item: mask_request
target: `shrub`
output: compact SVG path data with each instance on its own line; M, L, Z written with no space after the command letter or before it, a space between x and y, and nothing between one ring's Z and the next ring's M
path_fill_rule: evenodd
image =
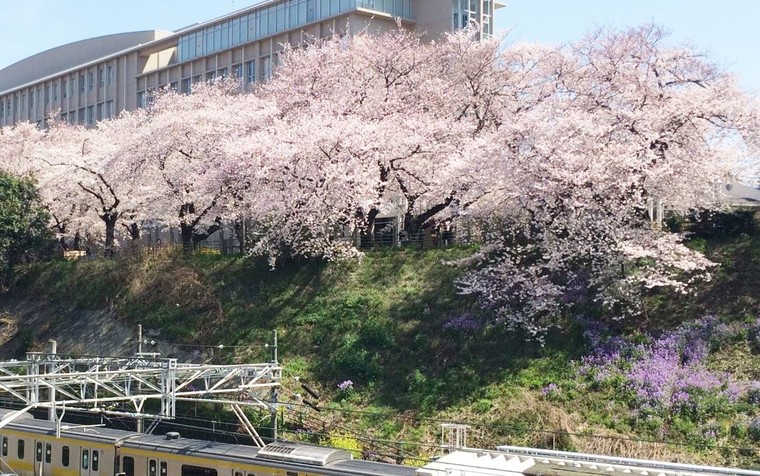
M747 330L747 337L750 348L752 352L756 354L760 353L760 319L757 319L754 323L750 324Z
M760 442L760 417L755 419L751 420L747 428L747 436L754 442Z
M741 327L722 324L716 315L706 315L700 319L657 337L643 336L639 344L616 337L607 337L597 328L586 333L594 350L578 368L578 372L599 389L606 388L616 393L615 399L626 401L635 413L642 417L682 418L681 426L705 421L720 414L726 414L732 411L732 404L738 400L741 393L739 387L728 379L727 375L709 370L707 364L710 349L718 348L742 333ZM638 417L637 424L641 425L642 419Z

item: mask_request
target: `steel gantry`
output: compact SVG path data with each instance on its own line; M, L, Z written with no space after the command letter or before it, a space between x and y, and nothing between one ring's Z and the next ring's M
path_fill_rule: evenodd
M282 370L275 357L272 362L259 364L217 365L181 363L176 359L139 355L132 357L81 356L35 352L28 353L25 361L0 362L0 395L7 396L24 405L26 410L33 408L49 408L50 420L57 420L57 410L71 409L99 412L109 415L134 417L140 421L144 418L171 419L176 418L176 405L178 401L211 401L230 405L246 430L256 443L263 446L263 442L242 410L242 406L264 407L274 414ZM144 405L149 399L161 402L158 413L144 413ZM0 421L1 428L12 419Z

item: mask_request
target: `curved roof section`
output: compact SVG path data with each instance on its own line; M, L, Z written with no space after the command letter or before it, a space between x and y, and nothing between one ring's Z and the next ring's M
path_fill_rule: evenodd
M114 34L83 40L54 48L29 57L0 70L0 91L5 91L82 65L136 46L169 36L175 33L158 30L140 31Z

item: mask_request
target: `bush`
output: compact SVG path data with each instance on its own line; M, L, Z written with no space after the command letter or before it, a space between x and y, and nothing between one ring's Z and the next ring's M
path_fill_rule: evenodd
M747 436L754 442L760 442L760 418L754 418L749 424L747 428Z
M747 337L750 348L754 354L760 354L760 319L757 319L754 323L750 324L747 330Z

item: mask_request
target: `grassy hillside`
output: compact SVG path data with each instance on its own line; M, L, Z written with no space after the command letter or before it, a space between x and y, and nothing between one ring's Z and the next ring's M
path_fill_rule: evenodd
M182 256L167 250L137 258L46 263L21 268L5 299L42 299L50 309L114 309L116 317L129 325L140 323L160 339L219 362L268 360L272 329L278 329L280 358L286 368L286 385L297 391L296 374L321 393L318 413L286 393L282 398L294 404L281 416L285 429L295 437L346 447L373 458L395 460L433 453L431 445L439 443L443 421L469 424L469 446L517 444L685 461L758 465L757 443L760 439L760 385L753 387L760 378L760 275L760 238L738 234L694 243L721 264L714 281L702 287L698 297L667 298L653 294L647 300L648 319L622 327L627 339L619 341L605 329L591 335L589 326L570 323L550 335L545 347L530 343L481 313L472 301L457 294L452 282L460 271L444 263L473 252L463 248L423 251L393 249L369 252L361 262L336 264L306 261L292 262L273 270L258 260L209 254ZM719 381L669 383L672 394L644 397L653 383L635 378L637 368L653 376L655 365L675 365L685 376L704 369ZM685 342L704 342L705 354L693 361ZM674 385L684 385L689 395L676 402ZM661 348L681 349L662 356ZM732 373L730 385L722 375ZM35 335L25 337L33 346Z

